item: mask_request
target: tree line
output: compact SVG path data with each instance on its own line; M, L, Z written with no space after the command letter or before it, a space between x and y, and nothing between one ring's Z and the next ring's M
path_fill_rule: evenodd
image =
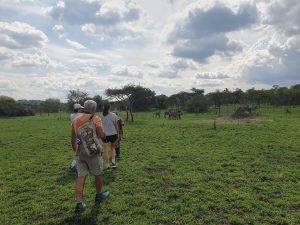
M88 92L77 90L70 90L67 94L68 103L62 103L59 99L49 98L44 101L34 100L21 100L17 101L10 97L4 96L0 96L0 116L18 116L33 115L37 113L53 113L61 111L66 111L71 112L75 103L83 104L86 99L94 99L97 103L97 112L101 111L104 103L109 101L116 110L122 110L126 112L126 120L134 121L133 112L142 111L147 111L152 109L161 110L183 110L188 112L197 113L207 112L211 107L220 112L223 105L235 104L236 105L249 105L255 107L260 107L261 105L284 106L288 108L292 106L300 105L300 83L289 87L282 87L275 85L270 89L257 90L252 88L245 91L238 89L231 91L229 89L219 90L205 94L204 89L193 88L189 91L182 91L169 96L163 95L158 95L150 89L139 85L126 85L120 88L109 88L105 90L105 100L100 94L93 97L89 96Z

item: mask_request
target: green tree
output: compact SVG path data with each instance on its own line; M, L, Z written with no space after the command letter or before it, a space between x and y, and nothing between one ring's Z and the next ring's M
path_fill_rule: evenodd
M114 99L121 103L124 107L126 111L126 121L128 121L129 117L129 113L130 115L132 123L134 121L133 116L133 110L145 110L152 106L154 103L155 97L154 99L155 94L156 93L147 88L140 86L133 85L129 84L121 88L108 89L105 91L106 95L112 99Z
M203 95L199 95L191 97L191 99L187 101L186 106L186 108L187 112L198 113L203 113L208 111L209 103L208 99Z
M292 86L289 91L290 93L290 101L291 105L300 105L300 84L299 84Z
M225 105L229 104L233 104L234 100L234 98L232 92L230 92L228 88L225 88L222 93L222 104L226 104Z
M97 111L100 112L101 112L103 108L104 102L101 96L99 95L97 95L93 97L93 99L97 104Z
M233 104L241 104L243 102L244 98L244 93L241 89L237 88L236 90L232 92L233 98Z
M181 91L183 92L180 92L170 96L168 100L168 106L170 107L174 107L178 110L182 107L184 107L186 103L191 97L192 96L194 95L192 94L187 92Z
M42 103L41 105L44 112L48 113L48 115L51 113L59 112L61 105L60 100L58 99L53 98L49 98L47 99L43 102Z
M218 114L220 115L221 113L222 97L222 93L218 90L215 92L210 93L207 95L208 97L214 105L216 110L218 110Z
M192 88L191 90L193 94L199 95L203 95L205 91L202 89Z
M132 94L132 89L135 87L132 85L127 85L122 88L118 88L106 89L105 94L112 99L114 99L116 100L123 105L126 111L126 121L130 120L129 119L129 112L130 114L132 123L133 121L133 102L134 100Z
M34 115L34 113L30 107L22 104L17 103L13 98L5 96L0 96L0 116L21 116Z
M159 96L155 96L155 104L156 108L161 109L165 109L167 108L168 98L166 95L157 95Z
M155 102L155 92L151 90L148 88L140 86L136 86L130 91L132 91L133 105L133 109L136 111L145 111L149 109L150 107L154 106Z

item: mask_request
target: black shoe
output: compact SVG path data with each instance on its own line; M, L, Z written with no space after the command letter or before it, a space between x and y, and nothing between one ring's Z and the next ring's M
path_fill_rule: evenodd
M95 197L95 202L98 204L103 201L107 199L109 197L110 193L108 192L99 192L101 193L97 193Z
M86 209L86 205L83 203L77 203L77 204L75 208L75 212L78 213L82 212Z
M76 166L71 167L69 168L71 172L77 172L77 170Z

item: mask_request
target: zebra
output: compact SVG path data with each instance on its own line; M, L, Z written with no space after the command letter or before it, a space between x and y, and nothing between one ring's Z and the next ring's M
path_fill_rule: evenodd
M169 111L165 111L164 114L164 118L169 117L169 113L171 113Z
M161 113L159 112L155 112L154 115L155 118L160 118Z
M180 120L181 119L181 115L182 115L181 111L172 111L170 112L169 113L169 117L167 118L172 119Z

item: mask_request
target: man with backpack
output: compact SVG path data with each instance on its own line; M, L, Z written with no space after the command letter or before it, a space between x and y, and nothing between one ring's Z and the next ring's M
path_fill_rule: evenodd
M95 198L95 202L98 204L109 196L109 192L101 192L103 184L103 177L102 173L100 153L102 150L102 142L100 138L104 139L106 135L103 130L102 125L101 119L95 115L97 106L96 102L92 100L86 100L84 103L84 114L78 117L73 121L72 126L72 136L71 140L77 163L77 171L78 177L77 177L75 193L76 199L76 203L75 212L80 212L85 210L86 206L83 202L83 192L86 176L90 175L95 177L96 194Z

